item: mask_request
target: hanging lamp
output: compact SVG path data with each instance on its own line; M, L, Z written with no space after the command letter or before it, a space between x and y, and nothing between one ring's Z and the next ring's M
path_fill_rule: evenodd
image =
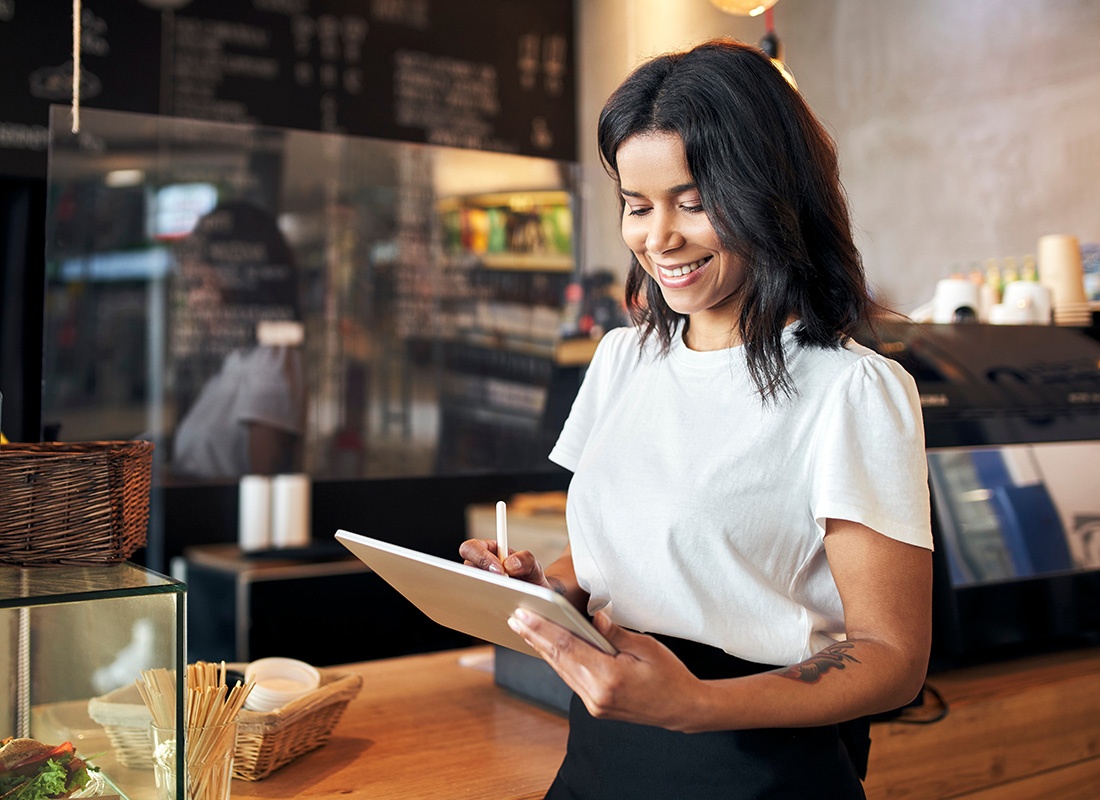
M742 16L758 16L773 7L778 0L710 0L711 4L726 13Z
M765 13L766 32L758 44L759 48L768 56L772 63L781 73L791 86L797 90L798 86L793 74L783 59L783 46L775 30L773 9L768 8Z

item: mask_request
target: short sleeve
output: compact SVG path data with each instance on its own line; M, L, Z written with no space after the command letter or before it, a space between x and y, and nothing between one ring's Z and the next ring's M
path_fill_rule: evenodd
M280 347L257 347L247 357L246 368L242 371L240 388L235 406L235 417L242 422L258 423L293 433L302 433L304 423L303 408L304 386L302 382L301 352L296 348Z
M812 462L812 512L822 532L827 518L855 521L893 539L921 547L932 549L929 495L923 424L917 390L913 379L898 363L873 353L860 358L841 374L832 386L816 428Z
M575 471L578 465L586 443L599 416L611 397L616 375L625 358L637 357L637 335L635 329L628 327L614 328L602 338L597 347L558 439L549 456L550 460L571 471Z

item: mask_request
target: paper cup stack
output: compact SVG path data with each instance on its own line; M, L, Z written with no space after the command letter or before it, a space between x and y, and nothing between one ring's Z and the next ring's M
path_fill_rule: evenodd
M275 657L270 657L251 662L245 669L246 678L255 682L251 692L245 703L245 708L252 711L263 712L274 711L316 689L320 683L320 675L317 669L306 663L295 659Z
M1041 236L1038 242L1038 267L1040 282L1051 289L1053 310L1053 320L1056 325L1075 326L1088 326L1091 322L1091 310L1085 293L1083 267L1080 244L1077 238L1069 235L1056 234Z

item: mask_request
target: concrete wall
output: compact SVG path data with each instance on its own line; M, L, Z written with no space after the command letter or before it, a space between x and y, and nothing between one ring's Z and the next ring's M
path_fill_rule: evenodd
M906 312L930 298L936 280L987 259L1033 254L1039 235L1069 232L1084 242L1100 242L1100 4L1094 0L780 0L774 9L776 28L803 95L836 137L859 243L872 285L889 305ZM602 103L631 67L645 57L722 35L756 43L765 31L763 19L727 16L705 0L578 0L580 149L589 213L583 237L587 265L624 271L627 255L617 235L618 220L612 189L596 160L595 123Z

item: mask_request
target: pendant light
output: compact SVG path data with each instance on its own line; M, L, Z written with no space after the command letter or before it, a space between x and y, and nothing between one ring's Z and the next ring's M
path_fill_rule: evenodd
M757 46L768 56L772 63L781 73L791 86L797 90L797 83L792 73L783 60L781 43L775 31L773 7L779 0L709 0L710 3L724 12L734 15L755 17L764 14L767 31Z
M766 32L758 44L759 48L768 56L772 63L781 73L791 86L797 90L797 83L792 73L783 60L783 49L781 41L775 31L773 9L768 8L765 13Z
M778 0L710 0L711 4L726 13L742 16L757 16L763 13L772 7Z

